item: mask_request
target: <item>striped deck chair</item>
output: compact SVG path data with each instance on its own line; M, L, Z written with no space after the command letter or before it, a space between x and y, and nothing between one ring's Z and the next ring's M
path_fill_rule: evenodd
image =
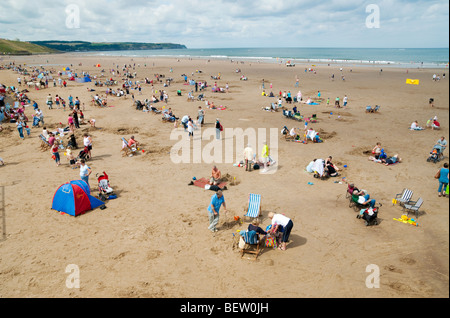
M405 188L402 193L398 194L396 194L395 200L397 200L402 207L405 203L406 204L411 201L412 195L413 195L413 191L406 188Z
M246 209L246 214L244 214L245 217L254 218L256 218L260 216L261 212L261 195L254 194L250 194L249 197L248 205Z
M136 151L137 151L136 147L129 147L126 139L122 137L123 147L122 145L123 156L133 156Z
M41 140L41 146L40 146L42 151L44 151L50 149L51 146L50 145L45 137L41 134L39 137Z
M253 261L254 259L255 261L261 252L263 246L258 234L254 231L245 231L240 233L245 243L244 247L241 250L241 258L243 258L245 254L250 254L254 255Z

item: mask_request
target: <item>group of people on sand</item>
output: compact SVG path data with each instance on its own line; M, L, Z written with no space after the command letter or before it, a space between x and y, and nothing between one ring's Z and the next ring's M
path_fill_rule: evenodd
M258 238L253 243L261 245L265 242L265 238L269 236L274 237L279 244L279 250L286 250L287 243L289 240L291 231L294 225L292 220L284 214L269 212L267 216L270 220L270 223L264 231L260 226L259 218L254 218L248 226L246 231L240 231L241 236L246 232L250 232ZM220 210L223 205L225 214L228 213L225 199L222 190L218 190L211 198L210 202L207 209L208 213L209 223L208 230L214 233L218 232L217 226L220 218ZM261 234L263 238L260 237Z
M426 124L426 128L428 128L432 130L439 130L441 127L440 123L436 115L428 120ZM416 120L411 123L410 130L421 131L419 130L424 130L426 129L418 124L420 123Z
M398 154L396 154L392 156L388 156L382 147L380 142L377 142L375 146L372 150L372 152L373 156L369 156L369 160L379 163L383 164L383 165L387 166L402 162L402 158L400 158Z

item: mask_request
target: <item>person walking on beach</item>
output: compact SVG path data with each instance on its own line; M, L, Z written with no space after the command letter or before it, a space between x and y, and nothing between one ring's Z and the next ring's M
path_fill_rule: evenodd
M189 139L192 137L193 137L194 131L194 124L192 119L190 117L187 124L188 127Z
M219 140L220 140L221 136L221 132L223 131L223 127L220 122L219 118L217 118L216 121L216 126L215 124L216 132L216 139Z
M227 210L225 200L223 195L222 190L218 190L211 198L211 201L208 207L209 224L208 229L213 233L219 231L216 227L219 221L219 212L222 205L223 205L225 213L227 213Z
M80 128L78 116L78 113L76 109L74 109L72 113L73 117L74 124L75 128L79 129Z
M198 115L198 122L201 127L204 123L204 118L205 114L204 111L201 106L199 106Z
M19 119L18 121L17 119L16 126L17 127L19 134L20 137L23 141L24 137L23 130L25 126L24 122Z
M71 112L68 116L68 123L70 131L73 133L75 129L74 122L73 114Z
M57 166L61 165L60 164L59 144L56 141L51 148L52 158L54 158L55 161Z
M265 172L267 172L267 170L269 159L269 148L266 141L264 141L263 144L262 154L261 155L264 166L264 169L262 170L263 174Z
M254 156L253 151L249 143L246 148L244 150L245 169L245 171L251 171L252 169L252 161Z
M86 164L84 159L81 159L78 164L79 164L80 168L80 176L82 180L86 182L89 187L89 177L92 172L92 169L88 166Z
M92 138L86 133L84 134L83 143L84 147L87 147L88 151L88 156L87 154L88 159L91 159L92 142Z
M444 196L445 198L445 192L447 187L449 183L449 167L448 163L444 163L444 166L438 172L435 177L439 181L438 196L440 197Z

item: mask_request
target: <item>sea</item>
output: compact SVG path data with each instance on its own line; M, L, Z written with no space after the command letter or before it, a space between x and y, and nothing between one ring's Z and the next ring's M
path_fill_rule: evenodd
M319 65L336 64L344 66L363 66L413 68L449 68L449 48L207 48L203 49L197 48L195 49L177 49L157 50L90 52L80 52L81 55L133 57L173 57L183 59L187 58L196 59L215 59L237 61L247 61L273 63L285 63L289 61L292 64L310 64Z

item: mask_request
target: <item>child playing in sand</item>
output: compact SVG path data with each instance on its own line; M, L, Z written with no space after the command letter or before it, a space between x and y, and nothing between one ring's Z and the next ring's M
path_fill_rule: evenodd
M79 123L84 125L85 124L84 119L84 115L81 109L80 108L79 114L80 112L80 120L82 121Z
M66 149L67 160L69 160L69 163L72 169L76 169L77 167L76 161L74 155L72 153L72 146L68 146L67 151Z
M0 156L0 165L2 165L3 167L4 163L4 162L2 158Z
M91 125L91 127L95 128L95 126L96 120L92 118L89 120L89 122Z

